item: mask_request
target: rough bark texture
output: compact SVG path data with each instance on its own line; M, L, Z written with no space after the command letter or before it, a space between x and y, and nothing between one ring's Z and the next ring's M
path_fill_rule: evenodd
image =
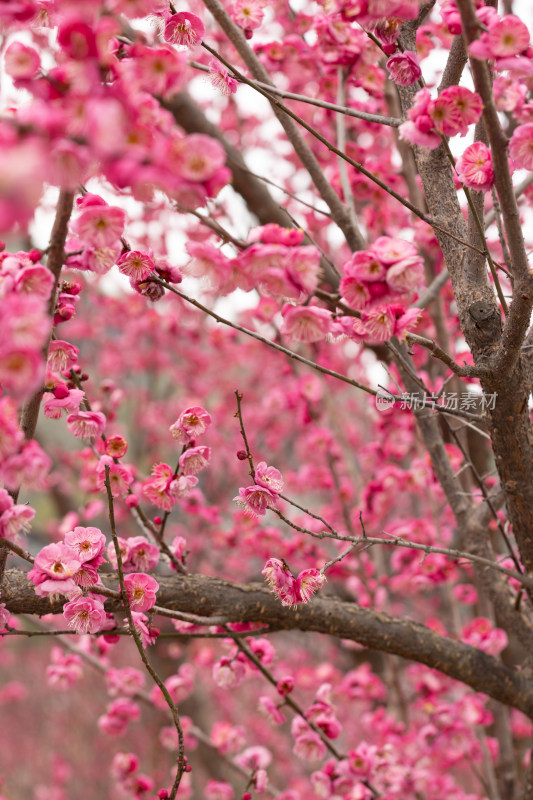
M199 575L157 578L160 586L156 604L167 609L197 614L205 617L222 616L233 622L261 622L280 630L312 631L355 641L368 648L412 659L438 670L533 717L533 685L520 672L505 666L495 658L473 647L439 635L422 625L408 619L391 617L386 614L328 597L313 599L310 603L287 609L261 584L245 585ZM0 588L3 601L10 612L40 615L61 612L64 603L36 596L24 573L18 570L7 570ZM106 611L118 611L121 607L119 599L111 599L106 602ZM117 590L117 579L105 577L105 584Z

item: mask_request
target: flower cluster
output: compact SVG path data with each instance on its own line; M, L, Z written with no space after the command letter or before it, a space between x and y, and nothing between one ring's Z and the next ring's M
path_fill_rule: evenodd
M64 542L48 544L36 556L33 569L28 573L28 577L34 584L36 594L40 596L59 594L78 597L81 593L79 587L86 587L99 584L100 580L97 571L100 565L104 562L105 536L97 527L77 527L65 534Z
M54 284L52 273L44 266L38 263L41 256L40 251L9 253L4 251L0 253L0 317L2 321L2 336L0 342L0 387L18 401L23 403L44 381L44 364L42 349L48 338L50 330L50 322L46 312L47 303Z
M305 569L295 578L286 564L278 559L270 558L266 563L262 572L273 593L280 599L283 606L291 606L301 603L305 603L310 600L315 591L319 590L326 581L325 575L316 569Z
M127 573L140 571L147 572L154 568L158 565L160 554L159 548L155 544L151 543L143 536L137 536L126 538L118 537L120 551L123 571ZM113 542L110 542L107 548L107 555L110 562L116 570L117 568L117 557Z
M265 516L267 508L275 508L278 496L283 490L283 479L280 472L276 468L268 466L265 462L259 462L255 468L254 485L239 489L239 495L233 499L246 511L253 516Z
M338 318L333 328L357 341L365 340L371 343L384 342L393 335L404 338L407 331L415 327L421 316L420 310L405 308L405 300L423 281L423 261L415 245L402 239L383 236L377 239L368 250L355 252L349 261L344 264L342 277L339 288L343 300L349 307L362 312L360 318L344 317Z
M409 119L400 125L399 130L402 137L412 143L432 149L438 147L441 142L441 136L454 136L458 134L465 135L470 125L475 123L479 120L482 110L482 101L478 94L464 87L455 85L444 89L437 99L432 99L428 88L423 88L416 94L414 103L408 114Z
M169 465L165 463L159 463L153 467L151 477L144 481L142 489L144 496L156 505L166 511L170 511L178 499L185 497L197 485L198 481L196 474L208 466L211 458L211 449L203 445L196 445L195 440L206 432L211 424L211 416L205 409L199 406L192 406L184 410L169 428L173 438L184 445L184 449L178 460L178 467L176 471Z
M367 250L355 252L349 261L343 265L343 275L339 289L344 302L352 309L365 309L391 299L396 299L409 294L423 282L423 261L414 244L403 239L381 236Z

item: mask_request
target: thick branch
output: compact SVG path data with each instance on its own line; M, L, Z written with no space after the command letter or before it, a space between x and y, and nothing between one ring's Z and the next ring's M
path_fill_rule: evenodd
M296 609L286 608L261 584L246 585L200 575L174 577L159 577L158 606L200 614L204 616L222 615L236 622L263 622L275 629L312 631L355 641L368 648L397 655L422 663L466 684L476 691L484 693L533 717L533 686L523 674L503 665L499 660L471 646L437 634L422 625L407 619L395 618L373 610L327 597L314 598L311 603L299 605ZM2 600L11 612L35 614L60 613L63 603L36 596L24 573L18 570L7 570L1 588ZM106 610L121 611L120 600L106 601ZM117 586L116 578L104 577L105 582Z
M64 260L64 247L66 239L68 223L72 212L74 196L72 192L61 190L59 195L54 223L51 234L50 244L48 250L47 266L54 276L54 282L49 301L49 313L52 317L55 306L57 286ZM32 440L35 430L43 392L40 388L26 404L22 411L20 423L21 428L27 440ZM49 343L48 341L43 355L47 356Z

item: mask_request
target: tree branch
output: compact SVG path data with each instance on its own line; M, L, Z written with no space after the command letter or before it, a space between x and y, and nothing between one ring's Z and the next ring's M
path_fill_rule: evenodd
M279 630L312 631L354 641L370 649L391 653L419 662L494 698L533 717L533 685L523 673L503 665L498 659L471 646L440 635L420 624L407 619L395 618L383 613L328 597L317 597L307 604L301 604L292 609L283 607L267 588L259 584L238 584L226 580L198 575L159 578L158 606L209 616L225 616L236 622L261 622ZM37 597L22 571L8 570L0 587L2 598L10 612L42 615L61 612L63 601ZM113 611L123 610L119 597L106 602L106 610ZM116 578L103 576L105 582L117 585Z

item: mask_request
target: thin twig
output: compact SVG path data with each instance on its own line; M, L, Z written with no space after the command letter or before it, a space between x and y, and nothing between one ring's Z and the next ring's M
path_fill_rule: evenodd
M115 525L113 496L111 490L109 471L109 466L105 465L105 483L107 492L110 526L117 562L117 570L122 600L125 609L130 631L144 666L160 690L171 712L178 736L178 767L175 779L169 796L170 800L175 800L185 767L184 755L184 736L178 711L164 683L150 663L147 657L134 624L131 610L125 586L121 552Z

